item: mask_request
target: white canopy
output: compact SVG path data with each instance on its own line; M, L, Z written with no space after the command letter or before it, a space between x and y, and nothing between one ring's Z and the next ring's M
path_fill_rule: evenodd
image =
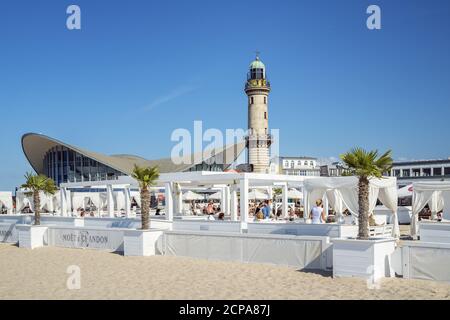
M358 200L358 177L353 176L347 177L333 177L310 179L305 180L304 187L306 201L305 202L306 212L309 212L309 208L312 207L317 199L328 199L330 204L338 216L347 208L355 218L358 216L359 209ZM394 220L393 236L400 237L397 214L397 201L398 203L396 177L384 177L380 179L376 178L369 179L369 212L373 212L375 208L377 200L378 199L393 212Z
M450 182L446 181L438 181L434 182L430 181L431 182L423 182L413 183L413 201L411 223L411 236L416 237L418 233L418 216L421 210L428 204L430 207L433 218L439 211L443 210L443 214L442 218L446 220L450 220Z
M104 206L106 206L107 202L107 198L105 193L97 192L72 192L71 194L72 206L72 211L76 211L81 208L86 209L87 204L88 206L89 201L96 207L98 211L102 210Z
M187 190L189 191L183 193L183 200L187 201L198 200L204 200L204 196L201 195L190 190Z
M267 200L269 199L269 195L268 194L257 189L252 189L248 194L248 198L254 200Z
M13 207L12 195L12 192L0 192L0 210L2 206L6 207L7 212L9 215L12 211Z
M409 197L413 195L413 185L411 184L399 189L398 192L398 198L402 198Z
M33 196L29 192L23 190L16 192L16 210L19 214L25 207L29 207L34 213L34 209ZM46 210L52 212L57 208L59 207L59 196L55 195L48 195L41 191L40 194L40 210Z
M288 199L303 199L303 193L298 190L294 188L290 188L288 191ZM277 195L277 198L282 198L282 194L278 194L280 195Z
M221 191L217 192L208 196L208 199L213 200L221 200L221 192L219 192Z

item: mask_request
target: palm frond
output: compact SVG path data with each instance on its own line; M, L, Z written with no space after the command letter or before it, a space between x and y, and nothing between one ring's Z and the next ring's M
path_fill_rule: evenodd
M155 184L159 177L159 169L157 166L151 167L141 167L135 164L133 169L132 176L135 180L137 180L139 184L142 189L147 189L151 186Z
M385 172L389 171L392 167L393 161L391 156L392 152L389 150L380 156L378 156L378 150L367 151L361 148L357 147L352 149L351 151L341 155L340 157L342 161L346 164L351 172L356 175L362 177L370 178L371 177L382 177Z

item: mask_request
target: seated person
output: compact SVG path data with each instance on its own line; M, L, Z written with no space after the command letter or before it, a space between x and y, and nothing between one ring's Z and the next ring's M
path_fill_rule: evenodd
M260 209L256 215L256 219L261 220L263 220L264 219L264 215L262 211Z
M218 220L224 220L224 218L225 214L222 212L220 212L218 216Z
M370 213L369 216L369 226L383 226L384 224L385 223L380 224L377 224L373 213Z

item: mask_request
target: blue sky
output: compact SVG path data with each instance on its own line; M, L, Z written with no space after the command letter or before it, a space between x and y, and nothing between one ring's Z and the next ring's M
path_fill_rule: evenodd
M25 132L40 132L78 146L107 154L128 153L150 158L168 157L174 144L169 139L175 128L193 129L193 120L202 120L204 128L245 128L247 124L247 102L243 89L247 69L256 49L260 51L272 85L269 109L270 128L280 128L280 155L309 155L322 158L334 157L354 146L384 150L392 147L395 159L447 158L450 154L450 2L445 0L369 0L247 1L243 0L139 1L70 0L40 1L2 0L0 7L0 190L11 190L22 181L24 171L31 170L21 150L20 139ZM66 27L66 9L72 3L81 7L82 30L69 31ZM381 7L382 29L371 31L366 28L366 9L372 3Z

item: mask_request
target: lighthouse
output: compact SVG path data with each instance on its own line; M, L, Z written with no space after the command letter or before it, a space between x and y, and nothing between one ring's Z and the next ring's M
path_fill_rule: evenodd
M269 150L271 143L271 137L269 133L268 120L268 97L271 89L269 81L267 81L265 66L257 53L255 60L250 64L247 76L247 81L245 85L245 92L248 98L248 135L246 139L248 154L247 162L251 165L254 173L268 173L270 157Z

